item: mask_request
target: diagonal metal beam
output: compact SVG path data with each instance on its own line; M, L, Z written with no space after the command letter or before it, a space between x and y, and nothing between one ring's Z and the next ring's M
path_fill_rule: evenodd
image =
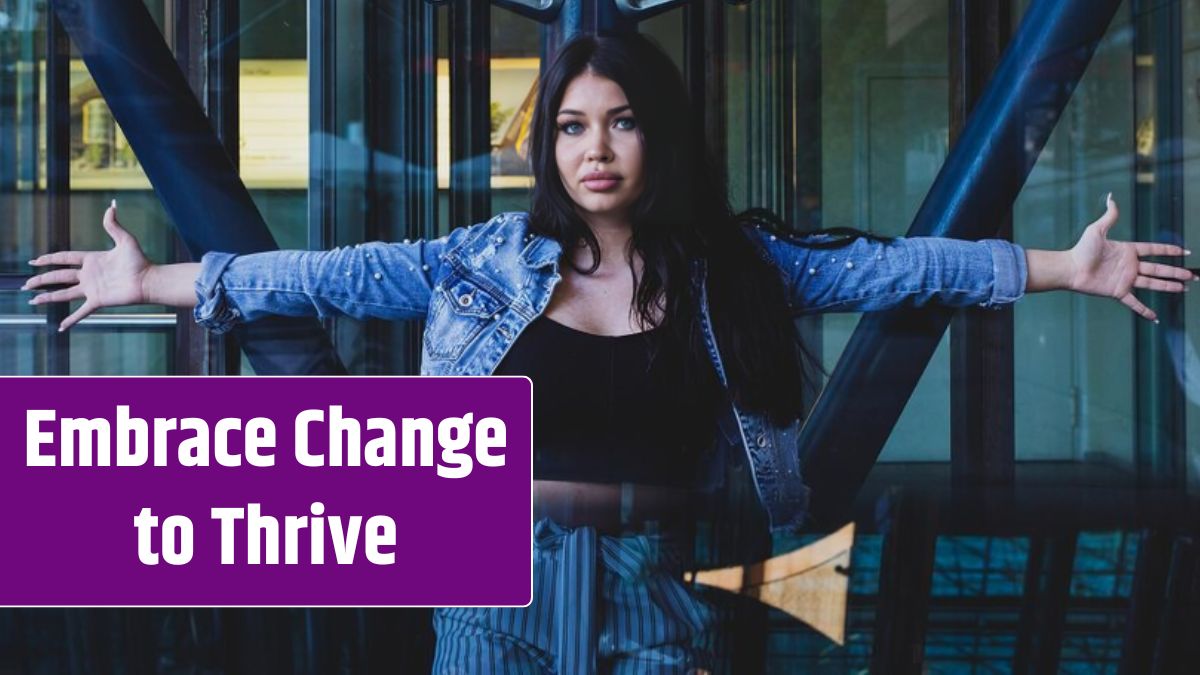
M917 214L908 234L978 239L994 234L1017 196L1118 7L1120 0L1033 0L1007 50ZM799 446L808 483L812 486L812 516L818 526L833 527L849 509L932 355L954 312L945 308L885 312L863 316L802 431Z
M52 8L77 48L194 260L211 250L244 253L272 250L278 247L175 60L144 4L125 0L52 0ZM236 338L258 374L340 374L345 373L324 330L316 320L275 317L236 328Z

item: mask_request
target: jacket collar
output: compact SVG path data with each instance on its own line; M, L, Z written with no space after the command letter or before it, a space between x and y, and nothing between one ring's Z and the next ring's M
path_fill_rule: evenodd
M527 243L520 254L521 263L525 266L531 268L540 268L553 264L557 264L562 252L560 244L556 241L550 238L530 233L525 236Z

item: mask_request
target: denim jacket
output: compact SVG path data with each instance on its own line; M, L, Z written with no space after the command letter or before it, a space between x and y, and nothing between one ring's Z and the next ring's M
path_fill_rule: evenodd
M530 232L526 213L503 213L485 223L459 229L437 240L396 243L370 243L324 251L280 251L237 256L225 253L206 253L196 285L199 302L194 312L197 322L215 332L267 315L346 315L357 318L425 319L421 373L433 375L491 375L526 326L545 311L560 276L558 242ZM798 246L753 228L748 232L783 275L790 302L798 314L834 311L869 311L928 304L997 307L1016 301L1024 292L1027 273L1024 251L1018 246L998 239L975 242L935 238L900 238L885 243L861 238L837 250ZM720 414L718 441L714 456L749 470L755 494L772 530L783 535L804 523L809 489L803 484L797 445L800 422L774 428L764 416L744 413L730 402ZM695 276L707 352L723 385L727 382L706 302L704 265L696 264Z

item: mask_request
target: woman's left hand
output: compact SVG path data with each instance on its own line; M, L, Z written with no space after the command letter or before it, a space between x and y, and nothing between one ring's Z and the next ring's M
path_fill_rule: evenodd
M1179 246L1159 243L1113 241L1108 239L1109 232L1118 219L1119 211L1110 193L1107 198L1107 210L1099 219L1089 225L1076 245L1068 251L1069 273L1066 285L1068 289L1087 294L1115 298L1140 315L1150 320L1157 320L1156 314L1134 296L1134 288L1176 293L1186 291L1186 282L1197 280L1197 276L1187 269L1170 265L1143 261L1142 257L1161 256L1182 256L1191 253Z

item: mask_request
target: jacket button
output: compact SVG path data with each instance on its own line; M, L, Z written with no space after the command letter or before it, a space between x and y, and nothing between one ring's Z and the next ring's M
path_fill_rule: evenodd
M469 294L463 294L458 299L460 306L467 307L471 305L473 301L473 297Z
M765 434L760 434L756 440L758 447L767 447L768 443L767 439Z
M376 280L381 280L383 276L381 272L378 272L374 273L373 278Z

